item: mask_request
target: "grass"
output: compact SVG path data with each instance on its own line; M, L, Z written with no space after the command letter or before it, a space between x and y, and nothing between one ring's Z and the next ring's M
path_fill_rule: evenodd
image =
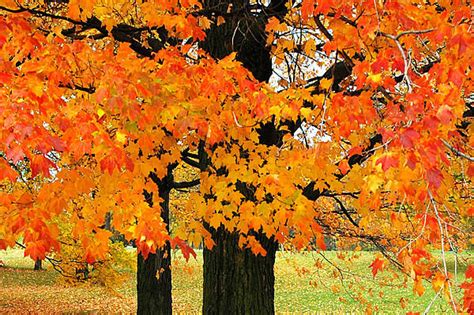
M355 253L347 252L325 252L323 257L316 253L300 253L278 252L275 268L275 306L278 313L316 313L365 313L369 303L374 311L385 314L396 314L411 311L423 312L436 294L429 283L425 283L426 291L422 298L415 295L412 289L412 282L409 278L404 286L404 278L399 273L387 270L372 277L369 267L374 258L372 252L362 252L352 263L347 261ZM114 292L103 287L91 285L65 286L58 279L58 273L50 269L38 272L33 271L33 261L23 257L21 249L14 249L0 252L0 259L6 267L0 268L0 313L13 312L94 314L99 313L133 313L136 308L135 293L135 276L131 272L129 281ZM202 291L202 255L200 251L196 260L190 260L187 264L179 254L175 255L173 269L173 305L175 313L198 313L201 307ZM451 311L449 304L443 297L437 297L431 308L432 313L445 313ZM457 282L461 282L467 263L473 264L472 254L465 253L464 257L469 260L459 264ZM448 254L448 269L454 270L454 255ZM325 258L337 265L344 276L342 280L339 271L328 263ZM406 308L402 309L400 299L406 299ZM453 292L458 299L462 294L458 289ZM338 259L339 255L344 255L346 260ZM361 304L360 300L366 300L368 304Z

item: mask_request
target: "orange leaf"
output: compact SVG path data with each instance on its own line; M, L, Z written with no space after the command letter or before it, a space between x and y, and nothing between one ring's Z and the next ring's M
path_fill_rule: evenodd
M347 161L348 160L343 160L339 163L338 167L342 174L343 175L347 174L348 172L351 168Z

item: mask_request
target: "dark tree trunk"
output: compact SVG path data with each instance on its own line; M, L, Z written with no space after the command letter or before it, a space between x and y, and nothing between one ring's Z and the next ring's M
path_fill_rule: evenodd
M138 296L137 311L138 314L172 314L172 293L171 262L171 252L170 244L168 241L164 247L156 251L156 254L149 254L146 260L141 254L137 254L137 298ZM160 204L161 210L161 216L166 224L169 233L169 205L172 176L171 170L165 179L158 179L151 175L152 180L158 185L159 195L163 200ZM144 192L145 199L150 205L153 205L152 193Z
M37 270L42 270L42 260L40 259L38 259L35 261L34 270L39 271Z
M255 237L259 240L267 252L266 256L256 256L250 250L238 248L238 234L229 232L221 228L217 230L209 229L216 244L212 250L204 249L203 314L274 314L274 266L277 243L265 237L262 233L254 232ZM272 73L272 63L269 49L266 45L266 38L265 27L269 14L281 19L287 12L285 5L288 0L273 0L267 8L259 14L250 13L250 1L241 0L237 1L223 0L204 0L203 5L205 9L227 12L225 23L218 26L215 24L208 30L206 39L200 46L215 58L220 59L236 50L238 59L254 76L257 80L268 81ZM270 128L270 133L262 126L260 134L260 142L269 145L277 145L280 137L274 137L275 128Z
M220 227L218 230L209 229L216 245L212 250L204 249L203 314L274 314L274 266L277 243L265 237L262 233L254 232L254 236L258 239L267 252L266 256L256 256L250 250L238 248L238 234L229 232ZM266 35L265 30L268 14L281 18L286 14L285 0L273 0L267 8L259 14L250 13L250 2L245 0L234 1L226 0L203 0L204 9L227 12L225 23L218 26L215 24L208 30L206 39L200 46L215 58L220 59L236 50L238 59L253 75L258 81L268 81L272 73L272 63L269 49L266 45ZM269 145L277 145L280 137L274 137L275 128L270 128L269 134L263 125L260 133L260 142Z
M274 266L277 243L261 237L260 241L267 251L267 256L255 255L248 249L243 250L238 247L238 233L230 233L221 228L212 232L216 245L212 250L204 249L204 279L203 302L203 314L274 314Z

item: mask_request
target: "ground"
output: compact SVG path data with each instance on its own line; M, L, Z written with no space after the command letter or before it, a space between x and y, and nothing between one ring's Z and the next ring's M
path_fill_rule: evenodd
M353 252L325 252L321 254L313 252L302 253L278 252L275 268L276 281L275 290L275 305L278 313L305 312L355 312L365 313L367 306L357 301L358 297L369 302L374 310L384 314L395 314L410 311L423 312L436 294L429 283L425 283L426 293L421 297L416 296L412 289L412 282L409 278L404 286L404 277L399 273L388 271L381 272L374 278L370 272L369 266L374 258L374 253L368 252L359 253L360 257L351 262L341 261L338 257L344 256L345 260L354 256ZM17 249L0 252L0 259L5 267L0 267L0 313L55 313L59 312L88 314L105 313L133 313L136 308L135 293L135 277L133 273L129 273L129 280L117 292L97 285L87 285L67 286L57 278L61 277L45 263L47 270L36 272L32 270L34 264L31 259L23 258L22 251ZM198 313L201 306L202 278L202 253L198 251L197 260L191 259L187 264L178 253L173 268L173 305L175 313ZM467 263L473 263L473 253L464 253L457 263L457 282L462 282ZM450 312L449 303L439 296L430 308L433 313ZM447 258L450 269L454 271L454 254L449 254ZM341 272L329 264L326 259L338 265ZM402 309L402 304L406 304L406 308ZM460 291L454 293L459 297Z

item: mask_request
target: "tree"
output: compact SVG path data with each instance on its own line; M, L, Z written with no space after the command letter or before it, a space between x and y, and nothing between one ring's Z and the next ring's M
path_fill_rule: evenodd
M386 259L414 278L416 293L423 294L423 278L431 281L436 292L443 290L455 310L461 307L450 292L453 285L444 260L438 261L428 253L431 245L446 250L463 247L469 242L472 189L472 61L471 10L467 4L442 2L430 3L401 1L337 3L333 1L167 1L157 3L78 1L1 2L1 104L3 125L0 173L6 184L2 194L0 248L12 246L19 236L24 238L26 255L42 260L48 251L60 250L53 218L63 211L71 213L74 234L84 247L84 260L91 264L104 258L111 233L102 227L107 213L112 213L112 227L138 246L139 312L171 311L169 259L171 246L179 246L187 256L191 253L184 240L195 243L205 240L204 313L216 313L223 309L239 312L273 313L273 265L277 243L289 243L297 249L325 248L324 235L336 236L341 244L362 241L372 244L384 254L370 265L374 276L386 265ZM200 191L193 194L187 210L195 220L182 225L173 238L169 234L169 191L194 185L197 181L174 183L173 170L182 162L199 170ZM17 170L22 163L30 166L29 176L49 179L49 183L27 190ZM166 299L146 292L159 287ZM272 71L281 78L268 85Z

